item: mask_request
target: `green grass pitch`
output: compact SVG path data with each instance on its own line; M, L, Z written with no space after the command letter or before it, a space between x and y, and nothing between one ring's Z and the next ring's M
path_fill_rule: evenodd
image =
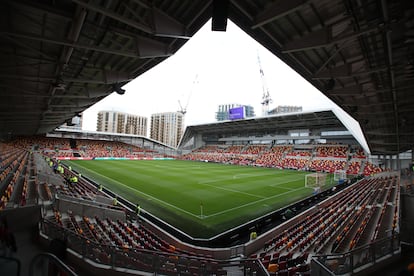
M228 165L211 163L173 160L95 160L91 161L65 161L78 171L125 198L133 203L139 203L143 208L181 230L194 237L201 238L209 238L224 231L299 200L312 194L313 190L305 187L305 176L308 172Z

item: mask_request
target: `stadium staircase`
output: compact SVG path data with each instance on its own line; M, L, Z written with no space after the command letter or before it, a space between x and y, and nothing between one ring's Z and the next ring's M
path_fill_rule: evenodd
M402 189L400 202L401 210L401 225L399 237L401 244L401 252L388 262L379 263L374 267L359 275L375 276L380 274L381 275L410 275L407 271L408 266L414 263L414 193L411 191L403 187ZM413 175L406 176L402 175L402 182L407 181L411 183L414 179Z
M46 195L42 192L39 193L38 189L42 190L43 185L38 185L39 171L45 172L50 167L43 167L42 162L38 163L35 157L32 154L26 153L23 158L18 157L21 161L19 166L14 166L8 173L1 184L2 190L2 194L6 194L8 198L5 208L0 213L1 224L10 241L15 241L15 246L8 247L5 243L0 243L0 267L1 275L47 275L47 267L56 267L57 271L61 271L66 273L66 275L72 275L65 265L54 256L49 254L44 254L45 252L50 251L47 245L41 243L39 237L39 223L42 217L42 210L48 200L39 200L38 194L43 194L44 198ZM10 196L5 190L12 186ZM33 263L37 256L43 256L37 258L37 262ZM40 163L40 167L35 166Z

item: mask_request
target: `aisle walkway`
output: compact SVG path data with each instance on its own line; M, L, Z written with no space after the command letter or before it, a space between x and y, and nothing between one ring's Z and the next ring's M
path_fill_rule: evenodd
M370 276L384 275L385 276L398 276L401 271L407 268L408 264L414 263L414 186L410 191L406 192L405 187L402 187L401 196L401 209L400 238L402 245L401 257L395 262L391 264L384 267L378 267L375 273L371 273ZM410 181L407 183L413 183L413 175L408 178L402 176L401 183L405 183L405 181Z

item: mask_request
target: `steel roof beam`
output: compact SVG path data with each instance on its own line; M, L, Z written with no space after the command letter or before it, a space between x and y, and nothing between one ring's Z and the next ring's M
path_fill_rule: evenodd
M304 5L310 2L309 0L292 0L286 1L284 0L280 1L280 0L272 3L269 7L262 11L255 17L254 25L250 28L255 29L269 23L289 14L290 13L294 12L299 9Z
M192 36L189 36L185 26L173 18L172 18L160 10L155 8L152 8L155 31L155 36L170 37L175 38L190 39Z
M160 42L144 38L137 38L138 53L129 51L125 51L90 45L73 42L71 42L64 40L59 40L52 38L30 34L17 33L5 32L0 32L1 37L2 36L17 37L25 39L34 40L57 45L66 46L82 49L105 53L115 55L124 56L134 58L146 58L163 57L167 57L172 55L168 50L168 45L164 44ZM152 46L158 46L159 49L153 50ZM160 47L164 51L160 51ZM146 54L145 56L141 54Z
M53 60L49 60L43 57L35 56L31 56L25 53L21 53L21 50L19 53L15 52L11 53L4 52L0 52L1 61L2 60L12 60L12 59L16 60L20 59L25 61L23 62L28 62L28 60L34 61L45 62L49 62L54 64L58 63L57 62L58 57L54 58Z
M54 66L57 64L54 62L46 62L48 61L33 63L19 63L16 61L15 63L11 64L12 63L6 64L0 63L0 70L5 70L9 71L10 69L27 67L29 68L47 66Z
M36 1L18 0L20 1L12 0L6 0L7 3L11 5L16 7L17 9L22 8L27 9L31 12L44 13L55 18L69 22L72 20L72 16L71 11L67 10L69 9L56 8L56 2L55 5L50 5L37 3L41 1Z
M387 141L387 142L383 140L379 139L376 140L372 139L370 140L370 144L385 145L389 146L390 145L395 145L396 147L395 151L396 150L398 152L400 144L401 145L410 145L413 143L407 142L402 142L398 143L397 141L395 142Z
M391 36L391 27L385 31L385 52L386 50L388 60L387 61L389 68L389 75L391 82L391 92L393 100L393 106L395 125L395 136L397 143L397 151L399 151L400 144L399 135L399 128L398 124L399 120L398 113L398 105L397 100L395 75L393 67L394 64L393 59L392 45ZM384 22L388 24L390 19L388 13L388 9L387 4L385 0L381 0L381 8L383 16Z
M331 96L337 95L341 96L346 95L360 95L363 93L362 86L360 85L355 85L353 86L346 87L340 88L338 88L330 90L327 91L327 94Z
M391 133L381 132L377 130L373 130L371 131L365 131L365 134L369 135L386 136L395 136L395 133L393 132ZM403 132L399 134L402 136L414 136L414 132Z
M389 92L390 90L389 88L377 89L371 87L367 89L366 87L365 89L363 84L359 84L361 85L356 85L347 87L337 88L331 90L327 90L326 94L336 96L350 96L361 95L365 96L369 94L377 95L385 92ZM410 90L414 88L414 85L410 85L406 86L403 86L399 87L399 91L405 91L405 89L408 93Z
M103 79L98 80L90 78L67 78L63 77L60 79L64 82L84 83L99 84L112 84L125 82L130 81L134 79L133 77L127 78L121 78L125 76L121 73L117 75L111 72L106 75L105 73ZM13 79L30 81L35 82L52 82L56 80L56 77L52 76L35 76L16 74L1 74L0 72L0 77L6 79Z
M10 40L11 41L15 44L23 48L27 49L32 52L40 55L45 58L46 58L47 61L57 61L57 57L52 56L44 52L33 47L32 47L26 43L22 42L17 39L7 36L4 36L5 38Z
M100 13L106 16L111 18L142 31L150 34L154 34L153 30L150 26L142 24L133 20L129 19L124 16L96 5L79 0L71 0L76 3L78 3L77 4L95 12Z
M343 65L331 68L320 72L320 73L316 74L311 78L314 79L321 79L342 78L352 78L358 76L374 73L381 72L388 70L388 69L389 68L385 67L376 68L369 70L368 69L363 67L355 70L355 69L353 65L348 63Z
M99 13L116 20L141 31L158 36L167 37L189 39L190 37L187 33L185 25L184 25L160 10L155 8L151 8L152 17L154 26L154 28L147 24L143 24L127 18L124 16L96 5L79 0L71 0L81 6ZM124 5L129 12L137 16L135 12L131 9L128 6Z
M342 45L336 46L336 47L332 53L330 53L330 55L319 68L314 74L315 75L319 74L331 61L336 55L340 54L341 51L347 47L349 47L351 41L346 41L341 44Z
M363 35L373 32L378 31L380 27L373 27L368 29L355 32L339 37L333 37L333 32L332 30L333 26L328 26L295 40L286 43L282 49L282 53L290 53L309 50L324 47L330 46L351 40L353 40Z
M142 0L132 0L132 1L145 8L149 9L151 8L151 4L146 1Z

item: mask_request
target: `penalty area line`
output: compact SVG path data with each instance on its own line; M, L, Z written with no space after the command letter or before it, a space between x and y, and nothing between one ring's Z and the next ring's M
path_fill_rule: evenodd
M214 185L212 185L205 183L198 182L198 184L211 187L214 188L231 192L236 193L247 195L252 197L261 198L265 198L265 197L244 192L228 188L218 186Z
M239 209L252 205L256 204L260 202L265 201L269 199L276 198L290 193L296 191L303 189L305 189L305 187L300 187L302 188L299 188L285 192L281 194L279 194L265 198L251 202L235 207L209 215L205 216L204 217L208 218L223 214Z
M279 182L275 184L270 185L268 186L274 187L284 184L295 182L304 178L296 178L288 181L280 182Z

